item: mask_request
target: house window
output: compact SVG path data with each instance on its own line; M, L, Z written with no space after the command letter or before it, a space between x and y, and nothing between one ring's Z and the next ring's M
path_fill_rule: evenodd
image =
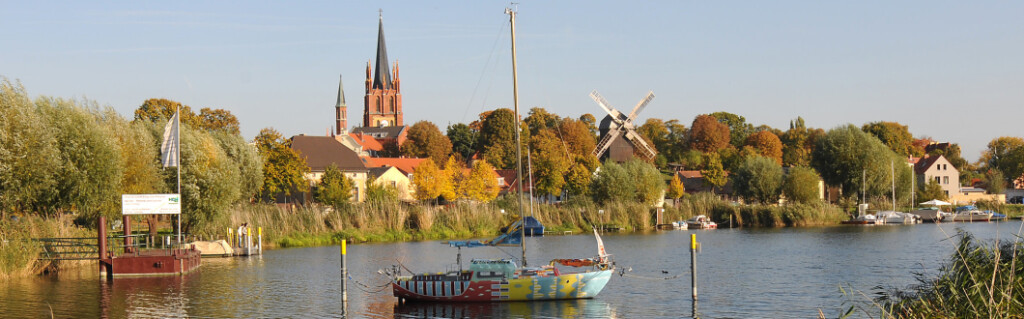
M390 113L395 113L395 103L394 98L390 98L389 101L389 109Z
M395 188L397 188L397 181L391 181L391 186Z
M936 176L935 179L935 181L937 184L942 182L941 181L941 180L939 176Z
M948 186L949 182L949 178L948 176L944 176L943 179L943 184L947 184Z
M382 113L383 111L383 101L378 99L377 102L377 111L378 113Z

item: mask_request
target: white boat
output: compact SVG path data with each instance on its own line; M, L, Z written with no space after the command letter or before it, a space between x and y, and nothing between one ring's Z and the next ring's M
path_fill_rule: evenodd
M688 225L686 221L676 221L671 223L673 229L680 230L686 230L688 229Z
M876 218L879 223L886 224L916 224L922 222L919 216L912 214L895 211L883 211L876 213Z
M686 221L687 227L691 229L717 229L717 223L713 222L707 216L703 215L698 215Z
M871 225L880 224L879 220L877 219L875 215L871 214L862 214L857 217L850 220L842 221L841 224L864 225Z
M993 213L988 211L982 211L971 205L956 208L956 212L944 218L943 221L952 222L962 222L989 221L993 218Z

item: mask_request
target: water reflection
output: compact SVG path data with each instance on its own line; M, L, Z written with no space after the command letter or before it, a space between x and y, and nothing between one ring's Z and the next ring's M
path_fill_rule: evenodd
M521 302L484 303L446 303L414 302L394 303L394 318L619 318L611 305L599 299L583 299L581 300L564 300Z

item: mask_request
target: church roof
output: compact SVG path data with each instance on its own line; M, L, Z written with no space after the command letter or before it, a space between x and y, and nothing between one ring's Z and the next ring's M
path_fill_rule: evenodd
M389 69L383 27L383 21L381 15L379 23L378 44L376 58L376 62L374 79L372 87L374 89L392 89L391 81L391 77Z
M337 102L336 107L339 107L346 106L345 98L343 90L343 86L341 77L339 74L339 84Z

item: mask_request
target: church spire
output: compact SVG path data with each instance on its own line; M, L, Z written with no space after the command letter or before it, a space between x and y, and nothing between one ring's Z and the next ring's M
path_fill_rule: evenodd
M377 89L392 89L391 75L388 63L383 26L382 11L381 9L379 21L378 44L376 58L375 74L372 88Z
M345 100L341 75L339 75L339 84L337 100L336 107L336 135L344 135L346 131L347 123L347 106Z

